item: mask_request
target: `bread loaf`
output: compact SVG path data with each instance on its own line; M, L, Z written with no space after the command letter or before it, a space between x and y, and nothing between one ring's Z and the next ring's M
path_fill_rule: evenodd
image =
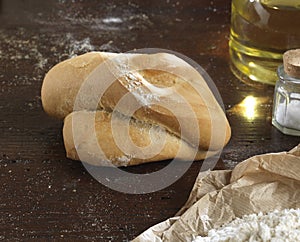
M105 81L105 76L98 67L102 63L111 58L119 57L114 53L92 52L65 61L54 66L45 77L42 88L42 101L44 109L49 115L62 119L66 118L64 126L64 139L68 157L78 159L75 151L77 146L72 143L72 115L80 116L83 123L85 119L90 119L91 112L96 112L96 117L103 117L96 119L96 131L98 142L103 141L112 149L104 149L114 164L118 164L118 158L132 156L117 149L114 145L111 138L112 130L106 127L110 120L110 113L114 110L126 116L131 116L132 122L129 126L134 129L133 134L141 139L146 136L145 129L137 129L137 123L141 123L149 127L159 127L165 129L167 134L166 147L162 149L162 153L148 159L139 159L133 158L127 165L164 159L169 159L175 157L178 144L184 145L188 154L188 149L197 149L196 159L203 159L207 155L211 155L221 150L228 141L231 133L229 124L223 111L215 99L203 78L197 71L181 66L181 62L175 63L171 70L180 70L182 76L163 70L153 68L157 60L169 61L173 56L165 53L148 55L134 54L128 54L133 62L139 62L141 56L145 56L147 62L152 68L127 72L122 76L117 76L111 85L107 86L99 101L96 96L92 95ZM85 96L77 97L88 79L94 79L98 81L88 87ZM88 144L89 136L85 135L78 142ZM131 114L128 110L133 106L140 107ZM174 95L167 94L166 88L172 88ZM128 99L123 105L119 105L126 94ZM96 153L90 150L89 145L85 145L86 152ZM99 161L104 158L97 157ZM134 139L139 144L140 140ZM71 114L74 110L77 114ZM174 58L175 62L179 59Z
M65 119L63 131L64 142L68 158L76 160L82 160L90 164L94 165L111 166L109 165L120 166L127 166L156 161L172 159L176 156L177 159L184 160L189 160L193 159L198 160L204 159L206 156L210 156L216 153L216 151L201 151L194 148L181 139L158 126L130 119L129 126L130 135L124 139L130 139L139 148L130 147L128 140L122 144L127 147L119 147L116 143L116 137L114 137L111 125L112 118L112 114L104 111L88 112L90 111L80 111L69 114ZM128 119L120 114L117 117L118 129L126 129ZM139 149L148 147L151 148L143 152L142 157L139 153ZM94 131L97 137L93 140ZM160 147L155 146L156 142ZM73 141L77 138L77 142Z

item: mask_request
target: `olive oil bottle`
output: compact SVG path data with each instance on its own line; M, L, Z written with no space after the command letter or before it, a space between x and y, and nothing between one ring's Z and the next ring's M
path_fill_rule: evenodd
M282 55L286 50L300 48L300 0L232 0L231 34L229 44L230 48L231 68L235 75L240 79L247 82L251 82L256 81L269 84L275 84L277 78L276 71L278 67L282 62Z

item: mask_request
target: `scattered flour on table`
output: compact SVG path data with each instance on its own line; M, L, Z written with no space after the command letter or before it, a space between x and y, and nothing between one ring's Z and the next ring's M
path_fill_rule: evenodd
M69 56L67 57L71 58L74 57L78 55L78 53L81 53L93 51L95 50L95 46L92 45L90 41L90 38L88 37L81 40L77 40L71 35L73 34L68 33L66 36L66 41L68 44L68 51L67 51Z
M72 58L80 54L95 50L97 48L91 44L89 37L79 40L75 39L71 33L68 33L57 38L51 40L52 46L51 44L45 49L44 44L41 39L47 40L49 36L43 34L35 35L28 35L27 39L22 37L25 33L26 29L20 28L15 35L10 35L4 32L5 31L0 31L0 60L19 61L30 60L35 61L35 67L39 69L44 69L48 62L46 55L49 56L49 48L52 53L52 56L56 57L57 61L61 61L60 59ZM62 48L58 53L57 48Z
M71 33L60 34L36 33L29 32L24 28L19 28L15 30L0 30L0 65L4 68L0 76L0 93L8 93L14 91L16 86L21 87L35 85L34 83L42 81L45 74L52 66L59 62L93 50L99 49L99 47L92 44L89 37L77 38Z
M300 242L300 209L284 209L286 210L278 211L276 210L267 214L260 213L258 214L245 215L244 217L236 219L226 225L217 229L213 229L208 232L208 237L203 237L199 236L192 242L244 242L248 241L255 242Z

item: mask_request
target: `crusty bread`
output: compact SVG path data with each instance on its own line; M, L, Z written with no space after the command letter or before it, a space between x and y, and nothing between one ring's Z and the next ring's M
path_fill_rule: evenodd
M42 104L44 109L49 115L60 119L64 119L68 114L72 112L76 96L83 82L90 73L101 63L108 58L116 56L116 54L112 53L105 53L92 52L82 55L78 56L74 58L66 60L54 66L46 75L43 82L41 93Z
M130 147L128 141L121 144L127 146L121 150L116 141L117 135L113 136L113 132L111 126L112 114L104 111L88 112L90 111L74 112L67 116L64 123L63 134L67 157L76 160L82 160L90 164L95 165L107 166L111 165L120 166L127 166L156 161L172 159L175 157L182 160L201 160L216 153L216 151L201 151L194 148L181 139L171 134L167 131L158 126L130 119L129 128L130 138L134 144L140 148L150 148L143 153L143 157L139 154L138 150ZM128 121L127 118L119 114L116 121L119 129L125 129ZM159 152L156 152L158 147L154 148L152 143L159 143L163 142ZM94 130L96 135L95 140L93 138ZM129 150L129 152L124 152L124 150Z
M60 63L51 69L45 77L42 88L42 101L44 109L49 115L62 119L74 111L86 110L90 111L103 110L110 112L114 110L153 127L158 126L166 129L169 136L173 136L173 140L168 143L180 142L197 149L201 154L197 158L204 158L206 153L210 155L221 150L228 141L231 133L229 124L223 111L215 99L203 78L196 70L187 68L179 62L171 66L171 73L163 70L155 69L132 71L116 78L112 84L106 88L100 100L93 94L101 89L101 83L106 81L105 76L97 67L106 60L118 56L118 54L97 52L91 52ZM173 55L162 53L149 55L129 54L133 63L140 61L140 57L144 56L151 67L155 66L157 60L168 60ZM111 135L112 130L107 128L105 133L98 124L96 132L98 136L105 140ZM175 157L176 153L170 157L171 148L167 148L162 156L155 156L152 160L147 158L144 162L157 160L163 157L168 158ZM113 148L111 156L114 160L125 155ZM70 152L71 148L67 148L68 156L78 160L74 152ZM98 82L93 82L89 85L83 85L87 79L97 79ZM65 144L69 144L70 135L64 136ZM166 87L171 87L173 91L171 95L166 92ZM132 113L127 110L134 106L139 108ZM173 69L179 71L182 75L171 74ZM140 163L139 159L133 159L130 164ZM120 105L120 101L127 95L127 101ZM86 95L78 95L84 87ZM135 133L144 136L138 128ZM85 111L86 118L90 119ZM68 129L69 124L64 129Z

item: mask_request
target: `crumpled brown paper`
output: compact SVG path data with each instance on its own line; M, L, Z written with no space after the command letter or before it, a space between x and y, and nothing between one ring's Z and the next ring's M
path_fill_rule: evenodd
M200 173L197 178L189 198L183 208L177 213L176 217L171 218L150 228L133 240L134 242L187 241L192 241L196 236L200 235L205 236L210 229L219 227L229 222L237 217L241 217L247 214L272 211L276 209L293 208L300 208L300 144L289 152L274 153L255 156L246 160L238 165L231 171L209 171Z

